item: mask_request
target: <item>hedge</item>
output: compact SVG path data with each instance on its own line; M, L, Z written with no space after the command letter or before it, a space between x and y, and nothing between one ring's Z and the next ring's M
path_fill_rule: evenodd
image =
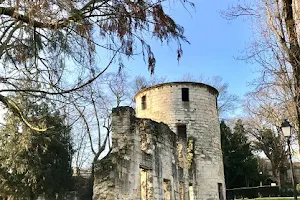
M239 199L243 198L247 198L252 199L250 198L267 197L276 197L280 195L279 187L277 186L260 186L258 187L246 187L240 188L228 189L226 190L226 194L227 200Z

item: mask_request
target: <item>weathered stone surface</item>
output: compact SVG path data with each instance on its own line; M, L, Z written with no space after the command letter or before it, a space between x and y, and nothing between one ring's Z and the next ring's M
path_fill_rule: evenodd
M194 199L200 200L215 199L219 199L219 193L218 184L221 183L223 187L222 192L225 197L225 187L222 156L219 123L217 108L217 91L210 86L199 83L191 83L187 82L183 83L178 82L176 83L167 83L144 89L135 96L136 104L136 116L140 118L148 118L158 122L162 122L166 124L177 134L177 125L186 125L187 133L187 138L194 138L194 154L187 154L187 161L191 155L195 157L193 159L194 163L188 161L187 165L191 165L191 169L186 172L186 167L182 161L179 162L180 167L183 167L184 174L189 173L190 184L192 185L194 195ZM189 101L182 101L182 88L188 88L189 92ZM146 109L141 109L141 100L142 96L146 96ZM190 186L186 184L186 189Z
M119 107L113 110L112 125L113 129L112 140L113 148L111 154L99 162L96 172L94 190L94 200L110 199L123 200L160 200L164 199L181 200L206 200L219 199L219 192L225 196L225 189L219 125L216 103L217 91L213 88L204 84L192 83L169 83L146 89L136 95L136 113L131 107ZM189 88L189 101L182 102L182 88Z
M162 123L158 123L148 119L141 119L135 118L135 114L133 109L128 107L121 107L113 111L112 125L113 129L112 139L113 147L111 154L99 162L95 173L94 200L110 199L135 200L148 200L163 199L164 191L164 180L168 183L168 194L171 199L175 199L175 190L171 190L171 183L177 182L177 179L172 172L172 166L175 166L177 172L176 149L175 142L176 138L175 133L170 130L168 126Z

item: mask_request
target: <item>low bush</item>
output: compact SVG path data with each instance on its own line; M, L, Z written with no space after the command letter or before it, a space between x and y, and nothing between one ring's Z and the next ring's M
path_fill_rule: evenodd
M228 189L226 190L226 194L227 200L240 199L248 198L251 199L261 197L275 197L280 195L279 188L278 186L262 186L260 187L246 187L240 188Z

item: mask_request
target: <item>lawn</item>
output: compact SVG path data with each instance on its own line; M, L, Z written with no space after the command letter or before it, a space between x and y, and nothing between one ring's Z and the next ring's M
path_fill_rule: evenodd
M292 200L295 198L291 197L266 197L262 198L255 198L255 200ZM298 198L299 200L299 197Z

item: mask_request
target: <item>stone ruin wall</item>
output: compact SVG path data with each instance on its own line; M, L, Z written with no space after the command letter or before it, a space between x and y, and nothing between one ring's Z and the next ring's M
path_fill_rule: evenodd
M138 200L202 200L225 199L225 186L221 145L221 140L217 108L217 90L205 84L185 82L187 83L168 83L144 89L136 95L136 117L134 110L129 107L120 107L113 110L112 125L113 129L112 138L113 150L105 159L100 161L95 175L94 200L106 199ZM183 89L188 90L189 101L183 101Z
M195 143L194 164L195 172L193 175L193 187L195 199L202 200L221 199L225 197L225 185L220 131L218 114L217 109L217 97L218 93L216 89L208 85L190 82L175 82L173 83L167 83L147 88L139 92L135 97L136 107L136 113L137 117L151 119L158 122L162 122L168 125L172 131L178 134L178 127L182 125L186 126L187 138L195 138ZM183 101L182 96L183 88L188 89L189 101ZM143 104L142 101L144 97L146 106L142 108Z
M190 156L187 162L188 152L192 156L192 146L187 149L187 145L182 145L178 153L177 147L182 141L176 139L176 134L170 130L168 126L162 123L158 123L148 119L139 119L135 117L135 113L133 109L129 107L120 107L113 110L112 125L113 129L112 140L113 151L104 159L100 161L96 169L95 176L94 195L93 200L159 200L163 199L168 200L193 200L193 192L190 184L193 171L188 174L188 170L184 170L179 167L179 162L192 163L194 159Z

